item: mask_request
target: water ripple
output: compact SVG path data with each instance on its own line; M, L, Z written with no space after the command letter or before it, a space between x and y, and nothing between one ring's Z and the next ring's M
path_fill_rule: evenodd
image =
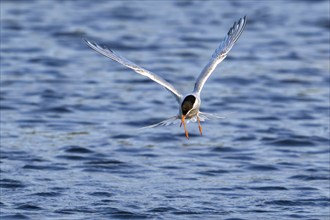
M0 94L1 126L0 169L1 219L229 219L327 219L330 214L329 177L329 36L329 5L327 0L309 1L256 1L252 4L248 1L164 1L142 3L138 1L59 1L14 1L2 0L1 5L1 90ZM177 113L177 104L168 92L149 80L90 50L80 38L87 38L113 49L118 53L162 76L183 92L191 91L195 80L234 21L246 13L248 18L246 29L228 56L215 70L207 82L201 95L203 102L202 111L224 114L234 112L225 119L202 122L203 136L199 134L197 124L188 124L190 139L186 140L183 129L179 125L149 129L138 129L158 122Z

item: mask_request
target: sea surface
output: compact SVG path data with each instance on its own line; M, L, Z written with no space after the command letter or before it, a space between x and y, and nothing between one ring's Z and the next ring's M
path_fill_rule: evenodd
M25 1L1 0L1 77L0 100L1 104L0 193L0 219L225 219L229 220L252 219L330 219L329 88L329 40L330 22L329 0L261 1L70 1L33 0ZM202 111L229 116L225 119L202 122L204 136L200 136L196 122L187 124L191 139L186 140L183 128L178 125L148 129L139 129L178 114L178 105L170 93L154 82L100 55L86 46L83 37L113 49L124 56L163 77L184 93L190 92L198 75L234 22L244 15L248 17L246 28L238 42L208 80L202 92Z

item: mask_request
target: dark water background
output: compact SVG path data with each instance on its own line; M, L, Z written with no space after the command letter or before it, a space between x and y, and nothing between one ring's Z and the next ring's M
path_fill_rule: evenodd
M329 219L329 28L329 1L88 1L1 1L1 174L1 219L267 219ZM183 129L177 126L138 131L137 128L157 122L177 113L177 105L170 94L153 82L105 58L88 48L81 40L81 35L112 48L132 60L161 75L183 92L190 92L195 79L233 23L245 14L249 17L246 29L226 60L218 66L202 91L203 111L221 114L235 111L228 119L203 122L204 136L200 137L196 124L189 124L190 140L185 139Z

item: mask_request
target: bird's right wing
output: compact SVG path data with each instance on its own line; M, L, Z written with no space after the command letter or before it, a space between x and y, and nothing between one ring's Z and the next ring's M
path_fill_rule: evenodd
M230 115L236 112L231 112L224 115L219 115L210 113L200 112L199 112L198 116L202 122L203 121L217 119L224 119L228 117Z
M242 18L231 27L223 41L220 44L213 54L212 57L209 62L204 68L200 74L195 84L194 91L194 92L199 93L200 93L204 85L207 80L219 63L225 59L228 53L231 49L242 33L246 24L247 18L246 20L246 16Z
M161 77L141 67L127 59L121 56L110 49L103 47L102 47L95 43L93 43L85 39L84 40L89 47L103 55L127 67L142 75L147 77L166 88L168 90L175 96L176 100L180 103L182 96L174 87L174 86Z

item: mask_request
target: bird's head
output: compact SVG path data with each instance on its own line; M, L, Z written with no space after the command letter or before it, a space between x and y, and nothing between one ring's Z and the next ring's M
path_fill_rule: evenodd
M183 123L187 115L195 106L196 102L196 97L193 95L189 95L187 96L186 96L182 102L181 106L182 122Z

